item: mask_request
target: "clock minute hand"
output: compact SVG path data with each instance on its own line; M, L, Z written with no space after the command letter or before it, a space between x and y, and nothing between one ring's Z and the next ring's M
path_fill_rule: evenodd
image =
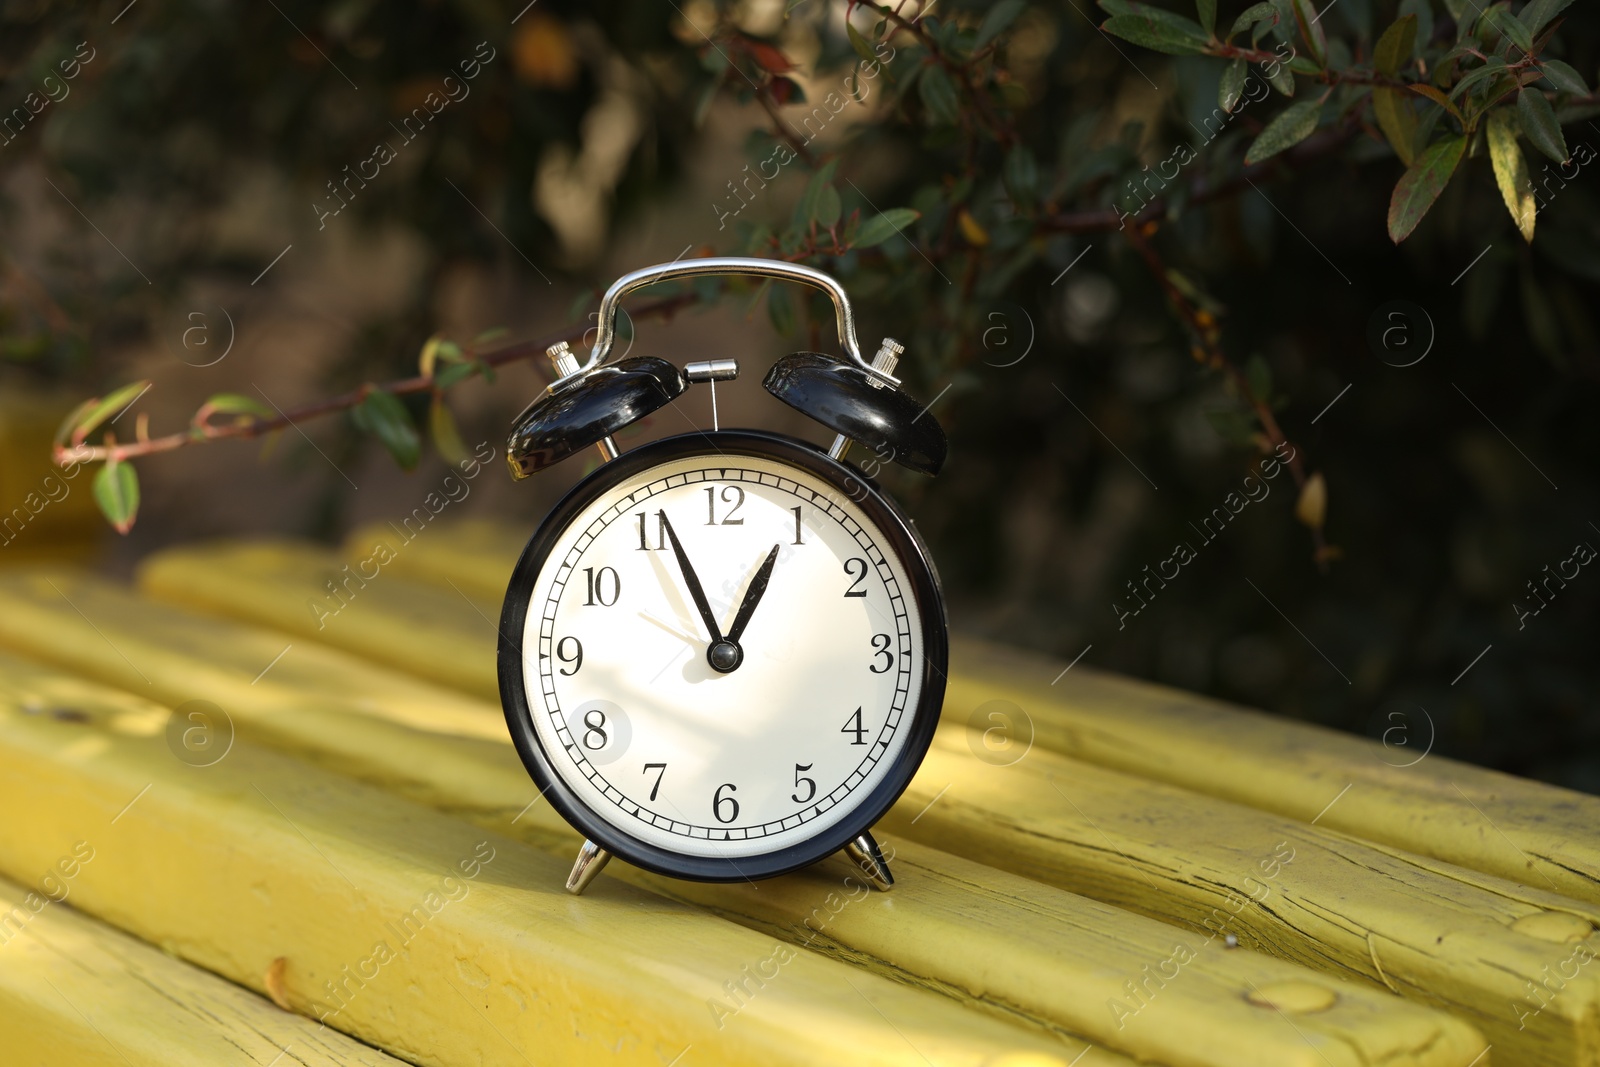
M765 593L780 547L775 544L749 584L731 627L725 637L729 642L738 643L755 610Z
M686 585L693 601L708 631L710 642L714 645L724 640L700 582L670 522L662 511L658 513L678 562Z

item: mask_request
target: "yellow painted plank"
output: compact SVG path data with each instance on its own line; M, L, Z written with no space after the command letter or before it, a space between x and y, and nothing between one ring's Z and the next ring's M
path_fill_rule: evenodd
M791 943L833 950L854 963L1050 1026L1099 1035L1131 1052L1173 1065L1243 1066L1385 1063L1458 1066L1482 1049L1482 1038L1455 1020L1365 988L1339 989L1336 1005L1289 1026L1273 1009L1248 1002L1252 993L1308 984L1329 988L1308 971L1252 953L1231 951L1147 920L907 842L890 842L901 883L894 895L870 895L842 860L757 886L703 886L647 876L618 863L608 870L635 882L707 907ZM55 708L115 731L118 716L149 715L149 707L118 692L113 699L90 683L27 664L0 659L0 688L44 718ZM518 829L567 858L577 841L544 805L525 811L478 812L482 823ZM1161 995L1132 1015L1125 1006L1131 988ZM1163 969L1185 975L1167 990Z
M0 822L0 871L42 871L80 840L95 850L71 881L74 905L258 992L274 959L285 958L278 991L295 1009L415 1062L427 1065L610 1062L767 1064L1068 1064L1085 1046L958 1007L948 1000L787 945L614 880L602 880L580 900L563 891L566 863L503 836L242 741L214 768L193 768L175 758L163 739L167 712L147 701L75 679L28 677L24 666L5 665L0 703L0 809L27 814ZM1123 1058L1092 1049L1081 1063L1128 1064ZM76 715L51 715L51 706L76 708Z
M1379 983L1413 1000L1445 1008L1479 1028L1505 1062L1578 1065L1600 1064L1600 966L1590 963L1600 952L1600 907L1308 825L1038 750L1008 767L972 758L982 734L944 725L908 793L884 821L888 828L962 855L1214 936L1235 935L1240 944L1306 964L1332 976Z
M501 797L508 786L534 793L526 773L508 745L504 718L497 707L462 694L403 677L332 649L261 628L224 623L136 600L121 588L68 568L0 573L0 641L40 659L177 707L199 700L218 706L235 729L293 749L304 738L316 739L298 749L311 759L336 759L343 770L378 781L401 793L425 789L428 778L440 774L460 783L466 800ZM429 757L419 764L408 741L423 742ZM191 741L207 741L202 721ZM189 755L196 764L210 757L199 750ZM215 744L224 743L227 729L220 729Z
M944 986L960 997L978 996L1036 1019L1053 1022L1131 1055L1172 1066L1266 1067L1425 1063L1462 1067L1487 1050L1484 1039L1468 1025L1442 1011L1429 1011L1370 986L1333 981L1307 968L1200 936L895 836L885 836L897 882L894 893L853 896L838 891L837 871L822 866L758 886L711 887L641 878L662 892L693 900L748 925L804 944L831 943L845 956L877 969L897 970L908 980ZM1314 1010L1299 1015L1303 997ZM1289 1018L1270 1005L1281 1000Z
M1358 1048L1366 1058L1351 1062L1437 1063L1458 1067L1483 1047L1471 1030L1368 989L1344 990L1337 1007L1289 1027L1275 1013L1245 1000L1253 991L1316 978L1300 968L1182 935L1170 928L908 842L895 842L902 886L890 896L865 898L858 880L851 890L827 867L754 887L701 886L650 877L615 863L608 871L801 944L814 941L870 968L943 989L955 996L1078 1033L1143 1056L1174 1064L1228 1065L1322 1063L1324 1055L1307 1043L1303 1031L1329 1046L1336 1063ZM517 833L566 858L577 844L569 829L543 804L525 810L532 786L490 772L463 789L447 772L435 776L431 804L502 827L515 818ZM74 586L72 598L90 606L102 634L117 645L138 639L139 617L160 614L164 633L178 627L165 608L143 604L96 583ZM84 638L90 629L66 609L33 613L21 631L33 636L39 653ZM1135 1018L1119 1009L1129 986L1153 989L1148 971L1166 966L1189 975ZM272 703L240 677L216 699L248 716L270 716ZM196 618L193 622L219 650L238 642L238 624ZM158 679L183 676L183 656L204 657L203 647L165 658ZM416 747L407 759L412 765L430 766L426 744L404 736ZM501 790L498 802L475 810L485 795L485 780ZM312 728L297 741L315 747L321 733ZM137 659L161 651L139 646ZM14 606L0 595L0 609Z
M7 1067L255 1067L276 1061L281 1067L401 1067L401 1061L278 1007L260 997L80 913L72 904L73 885L80 871L95 861L95 849L83 840L28 886L0 878L0 1029Z
M1585 935L1600 911L1585 904L1381 846L1370 846L1290 820L1065 760L1041 749L1026 756L1012 775L974 757L984 748L981 734L948 727L911 789L886 822L903 833L984 862L1194 928L1233 891L1240 901L1257 887L1251 876L1259 862L1270 862L1277 843L1305 841L1322 851L1323 861L1293 868L1302 910L1291 921L1269 907L1239 936L1255 947L1343 976L1358 975L1422 1001L1456 1010L1497 1043L1529 1050L1539 1063L1587 1063L1600 1039L1600 972L1570 983L1558 973L1563 964L1585 974L1563 942L1553 957L1549 945L1507 927L1545 910L1583 915ZM1079 778L1095 784L1097 804L1130 821L1128 834L1159 822L1163 833L1138 839L1142 857L1169 872L1159 880L1112 852L1059 793ZM915 825L910 821L946 787L964 806L952 810L941 800ZM1542 1007L1554 987L1565 987L1561 1011ZM1421 950L1414 943L1423 930L1445 948ZM1240 855L1233 839L1254 841L1255 856ZM968 823L946 826L958 811L971 815ZM260 611L253 599L239 610Z
M979 706L999 699L1026 710L1040 745L1074 757L1303 820L1319 818L1319 825L1600 904L1600 798L1469 765L1426 752L1432 743L1431 726L1420 710L1410 715L1390 745L1246 709L1175 690L1077 667L1062 676L1066 663L986 644L955 644L945 714L964 723Z
M1600 904L1600 799L1432 755L1433 725L1419 710L1385 744L1089 668L993 644L956 638L953 642L946 717L966 725L990 701L1006 701L1024 711L1034 743L1062 754L1306 821L1370 840ZM442 524L396 559L393 571L441 583L447 579L475 597L499 598L526 533L514 525L478 520L468 530ZM347 555L378 534L364 529L346 544Z
M176 548L153 554L139 566L139 586L154 598L207 612L241 618L349 652L498 705L499 695L494 654L500 602L469 593L446 575L438 585L385 572L400 557L378 545L369 556L348 563L335 552L305 542L279 541L222 542Z
M500 603L480 597L472 599L445 575L437 585L387 574L385 568L400 557L380 548L350 563L329 550L303 542L259 540L211 543L158 552L140 564L140 583L161 599L215 613L233 615L355 653L368 659L498 704L499 697L493 657Z

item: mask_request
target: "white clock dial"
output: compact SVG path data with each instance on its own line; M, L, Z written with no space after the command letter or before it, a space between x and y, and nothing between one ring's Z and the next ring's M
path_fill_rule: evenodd
M913 585L883 530L848 495L812 473L766 457L710 453L660 463L636 473L586 506L556 539L533 585L522 641L523 677L533 727L554 770L583 805L627 836L684 855L728 859L771 853L814 837L847 816L886 778L907 743L922 690L924 626ZM710 633L672 542L675 535L719 633ZM719 671L708 653L718 634L738 649L722 651ZM741 633L734 633L747 594L758 593Z

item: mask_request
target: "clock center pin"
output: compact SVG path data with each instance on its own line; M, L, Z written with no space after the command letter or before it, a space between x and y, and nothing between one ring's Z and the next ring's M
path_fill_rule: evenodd
M714 643L709 647L707 656L710 666L715 670L721 673L731 673L742 663L743 655L742 648L736 643L726 640Z

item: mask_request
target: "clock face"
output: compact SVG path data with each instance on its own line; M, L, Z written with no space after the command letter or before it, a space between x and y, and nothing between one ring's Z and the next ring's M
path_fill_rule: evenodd
M502 688L513 670L522 696L507 718L525 717L541 756L535 776L559 780L561 808L605 823L603 838L641 843L648 851L718 861L738 873L746 861L857 833L899 794L925 750L940 694L928 692L929 622L936 623L935 655L943 661L942 608L919 546L894 509L843 468L808 448L766 435L713 433L661 441L603 467L560 506L525 554L509 594L507 617L519 614L520 643L513 664L502 651Z

